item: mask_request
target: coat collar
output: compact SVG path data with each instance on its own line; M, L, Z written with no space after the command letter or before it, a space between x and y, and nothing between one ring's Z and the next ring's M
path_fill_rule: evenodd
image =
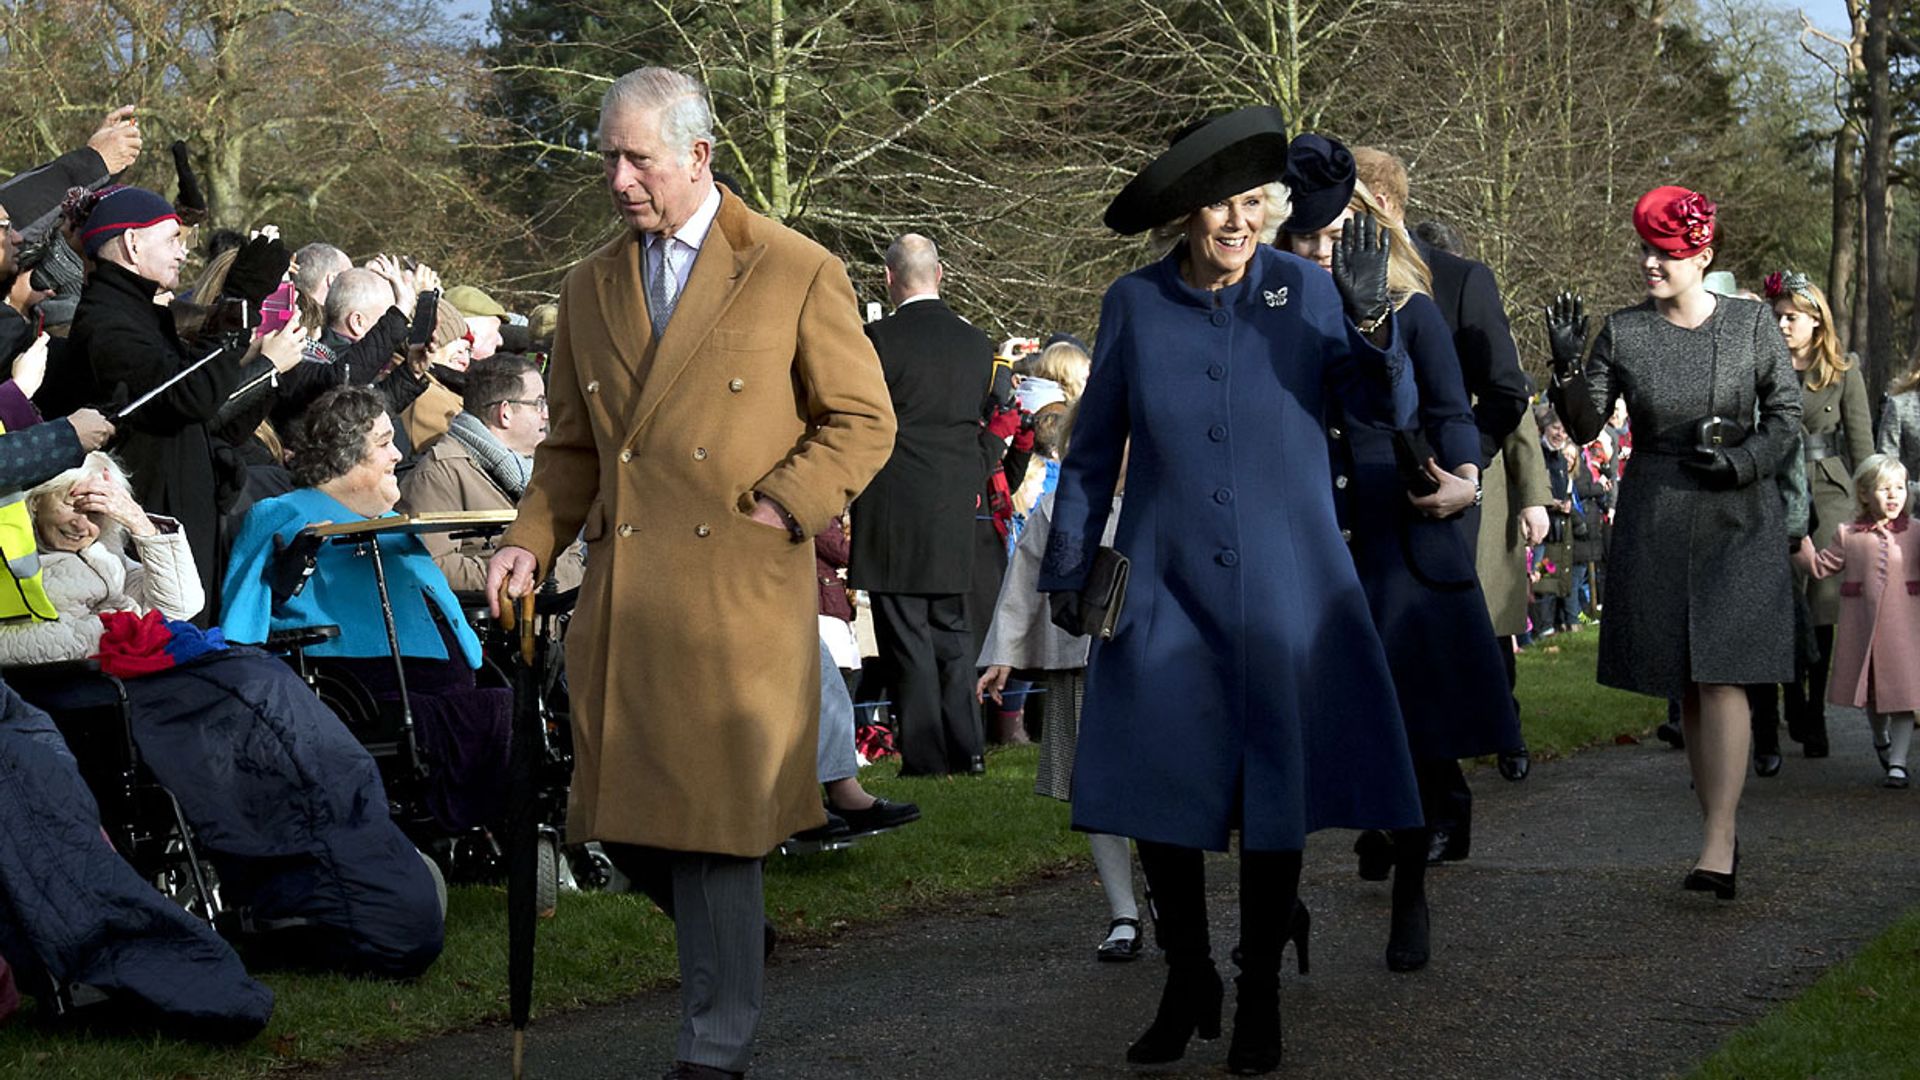
M1897 534L1906 532L1911 521L1910 515L1904 513L1885 525L1885 531ZM1876 521L1863 517L1856 521L1856 528L1865 531L1880 531L1882 527Z
M1217 291L1197 288L1187 283L1180 271L1181 260L1186 250L1184 239L1157 264L1163 284L1169 294L1185 304L1207 310L1239 307L1262 296L1262 289L1256 286L1267 279L1277 268L1278 252L1265 244L1257 244L1254 255L1240 281Z
M695 261L666 331L657 344L653 339L650 317L646 309L641 236L633 232L603 251L597 262L595 276L601 307L615 351L619 352L632 375L643 378L639 401L632 415L632 431L643 427L743 288L767 248L752 235L757 218L736 195L722 189L720 209ZM645 362L648 350L653 352L651 365Z

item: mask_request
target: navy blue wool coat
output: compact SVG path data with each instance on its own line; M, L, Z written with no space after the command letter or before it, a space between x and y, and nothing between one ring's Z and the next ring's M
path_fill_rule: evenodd
M1351 535L1350 547L1392 670L1412 753L1416 758L1449 759L1494 753L1520 745L1519 725L1496 636L1475 573L1475 536L1464 517L1441 522L1412 507L1395 463L1392 427L1359 417L1343 417L1328 427L1336 464L1335 490L1342 521ZM1409 357L1419 399L1418 424L1441 467L1449 471L1468 463L1483 466L1481 439L1450 332L1441 311L1429 297L1415 293L1398 312L1398 333Z
M1240 283L1216 293L1193 289L1178 274L1180 252L1119 279L1105 295L1092 369L1062 469L1039 587L1048 592L1080 588L1104 526L1128 441L1127 493L1114 544L1132 560L1132 579L1116 636L1093 648L1075 768L1074 827L1189 847L1224 850L1236 826L1248 850L1297 850L1309 831L1330 827L1401 828L1421 822L1406 740L1386 660L1334 512L1324 417L1334 396L1355 414L1411 423L1416 394L1400 344L1377 350L1349 325L1330 275L1295 256L1262 246Z

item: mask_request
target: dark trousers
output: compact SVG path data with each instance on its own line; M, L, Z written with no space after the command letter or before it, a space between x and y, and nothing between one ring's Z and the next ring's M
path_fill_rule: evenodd
M897 746L902 756L901 775L935 775L966 770L983 751L983 732L973 691L975 682L974 652L968 627L965 595L871 594L877 648L881 658L895 673L892 711L896 719Z

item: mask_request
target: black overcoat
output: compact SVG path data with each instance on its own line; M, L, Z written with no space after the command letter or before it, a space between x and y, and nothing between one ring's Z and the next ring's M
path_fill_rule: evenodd
M1481 438L1480 467L1485 468L1506 438L1519 424L1523 413L1529 407L1533 389L1522 368L1495 276L1484 264L1420 244L1420 250L1431 271L1432 297L1451 333L1465 388L1473 398L1472 413Z
M973 578L975 518L982 483L991 465L981 441L981 418L992 375L993 349L986 336L937 299L917 300L865 328L879 355L899 427L890 459L853 505L848 584L868 591L913 594L960 594L969 591Z

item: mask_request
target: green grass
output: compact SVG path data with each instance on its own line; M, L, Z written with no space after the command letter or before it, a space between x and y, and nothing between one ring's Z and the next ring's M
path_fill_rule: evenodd
M1598 651L1599 625L1589 625L1575 633L1560 633L1529 647L1518 656L1517 694L1522 708L1522 729L1535 760L1565 755L1591 746L1610 744L1624 736L1641 737L1667 718L1663 700L1599 686L1594 680Z
M262 976L279 997L273 1023L264 1035L244 1047L219 1049L168 1040L71 1031L34 1022L31 1012L0 1032L0 1076L82 1080L132 1080L137 1077L253 1078L290 1065L323 1062L363 1048L398 1043L506 1016L504 891L472 887L452 890L445 954L425 977L407 984L268 972ZM891 765L867 769L862 780L877 793L921 803L923 821L841 852L769 862L768 911L785 936L798 940L838 934L852 927L984 895L1077 865L1084 859L1084 842L1068 830L1066 806L1031 794L1037 751L1027 747L995 753L985 778L901 782ZM676 974L671 925L642 898L606 894L565 894L556 918L540 926L535 1013L614 1000L670 983ZM1524 728L1536 757L1552 757L1647 730L1663 718L1663 705L1652 699L1597 688L1593 682L1597 632L1592 628L1533 647L1519 658Z
M427 975L412 983L357 981L334 976L267 972L261 976L278 995L274 1019L266 1034L240 1048L214 1048L153 1037L138 1038L49 1027L27 1013L0 1031L0 1076L56 1080L256 1077L293 1064L321 1062L360 1048L391 1044L506 1016L504 890L467 886L451 890L445 953ZM1065 805L1032 793L1037 750L1021 747L995 753L986 777L901 781L890 764L865 770L862 779L872 792L921 804L923 821L841 852L769 860L768 913L790 940L819 939L861 924L987 894L1079 864L1086 842L1068 830ZM541 925L537 955L536 1017L543 1011L615 1000L672 982L677 974L671 926L645 899L628 895L564 893L556 918Z
M1735 1035L1691 1075L1696 1080L1877 1080L1915 1075L1920 1069L1913 1044L1914 1033L1920 1030L1920 908L1915 908L1853 958L1833 968L1803 995L1775 1009L1760 1021Z

